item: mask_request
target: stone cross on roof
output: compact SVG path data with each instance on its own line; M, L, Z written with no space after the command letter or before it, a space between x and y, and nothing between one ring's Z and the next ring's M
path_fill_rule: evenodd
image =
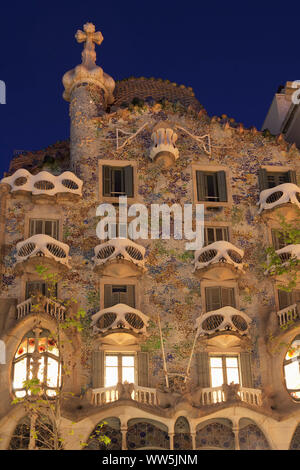
M85 31L77 30L75 37L78 43L85 42L84 47L82 54L82 64L86 66L87 68L95 66L96 58L95 43L99 45L103 42L103 36L101 32L95 32L95 25L92 23L86 23L83 28Z

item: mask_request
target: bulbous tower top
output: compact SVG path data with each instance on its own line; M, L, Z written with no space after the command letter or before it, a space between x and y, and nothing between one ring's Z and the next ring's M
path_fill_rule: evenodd
M115 87L115 83L112 77L105 73L102 68L96 65L96 57L95 44L100 45L103 40L103 36L101 32L95 32L95 26L91 23L86 23L83 28L83 31L78 30L75 36L78 43L84 43L84 48L82 52L82 63L64 74L63 79L63 83L65 90L62 97L67 101L70 101L73 89L82 83L90 83L99 86L103 90L106 103L110 104L114 101L113 92Z

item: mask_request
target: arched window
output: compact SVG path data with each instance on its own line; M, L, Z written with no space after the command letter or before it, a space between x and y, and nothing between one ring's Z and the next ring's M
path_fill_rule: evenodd
M58 435L55 431L55 428L47 417L42 415L37 418L33 416L32 417L26 416L21 419L17 425L11 438L8 450L12 450L41 449L55 450L62 449L62 445Z
M264 434L256 424L251 420L247 418L241 418L239 425L239 444L241 450L270 450L270 447L266 438Z
M290 346L285 357L284 364L284 371L286 386L289 392L293 399L300 401L300 335L298 335L293 341Z
M217 419L215 420L207 421L198 425L196 429L196 448L217 449L217 448L225 450L234 450L235 446L234 434L232 430L232 424L229 420L225 419Z
M290 450L300 450L300 425L299 423L293 435L290 446Z
M83 449L90 450L104 450L113 451L122 449L122 435L120 429L120 419L113 417L111 418L105 418L104 422L99 423L95 428L89 437L87 444ZM110 442L106 444L103 437L108 437L110 440Z
M163 424L153 420L143 419L133 419L128 422L127 441L127 446L128 450L135 450L141 448L154 448L159 449L161 448L166 449L170 449L170 442L167 427Z
M174 437L174 449L177 450L187 450L192 449L192 441L190 433L190 427L188 422L186 418L182 416L176 420L176 421L174 429L175 432Z
M61 366L59 356L59 350L55 341L48 330L43 330L39 328L35 328L35 330L27 333L22 340L15 354L13 362L13 391L17 398L25 397L28 392L30 395L30 389L27 393L24 382L35 378L39 379L45 392L48 397L53 397L57 395L57 391L61 384Z

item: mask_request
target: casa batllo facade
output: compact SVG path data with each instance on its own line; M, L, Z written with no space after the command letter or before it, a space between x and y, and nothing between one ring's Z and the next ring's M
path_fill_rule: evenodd
M115 83L96 63L95 45L102 42L102 37L89 22L75 37L83 44L82 63L63 76L64 98L70 105L70 142L59 142L42 151L24 153L13 158L8 174L0 182L1 209L0 222L1 269L0 336L5 355L0 368L0 448L9 449L48 447L29 438L32 421L22 401L28 393L23 381L38 377L49 403L55 403L58 395L65 394L61 407L59 432L65 449L270 449L300 449L300 281L290 293L279 289L282 278L272 276L264 269L265 250L273 245L282 261L300 257L299 245L284 245L277 233L282 215L290 224L298 217L300 202L300 156L296 146L252 128L248 130L225 115L210 118L189 88L158 79L132 78ZM195 251L185 250L186 239L146 239L132 240L117 233L117 238L99 240L95 230L100 219L95 213L100 203L112 203L118 212L119 195L127 196L128 206L138 202L150 209L151 204L204 204L204 247ZM60 329L61 348L56 336L59 326L82 310L87 313L82 318L82 331L72 328ZM104 421L103 432L111 439L107 447L96 438L97 426ZM118 231L127 230L121 219ZM41 271L53 275L45 279ZM16 397L21 403L11 404Z

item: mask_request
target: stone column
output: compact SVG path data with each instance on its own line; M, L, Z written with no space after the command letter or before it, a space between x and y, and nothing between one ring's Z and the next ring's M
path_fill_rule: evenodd
M196 432L191 432L190 435L191 433L192 445L192 449L195 450L196 448Z
M239 424L237 423L233 425L232 430L234 434L235 448L235 450L240 450L239 441Z
M121 427L122 441L122 450L127 450L127 439L126 441L127 433L127 426L123 426Z
M174 450L174 432L170 432L168 433L170 440L170 450Z

